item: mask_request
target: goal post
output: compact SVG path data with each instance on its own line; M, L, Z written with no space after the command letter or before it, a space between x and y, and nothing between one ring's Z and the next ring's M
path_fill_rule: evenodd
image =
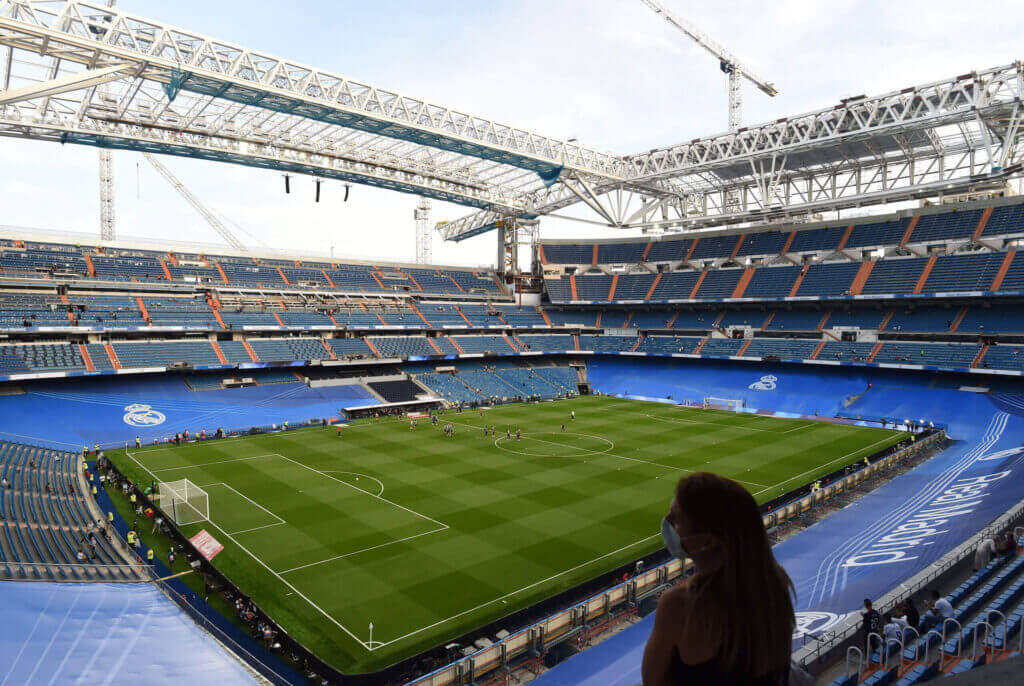
M207 492L202 489L186 478L178 481L168 482L162 482L158 483L159 503L161 508L168 517L178 525L186 525L209 520L209 504Z
M708 396L703 399L703 409L723 409L736 411L744 407L744 401L741 399L734 399L720 398Z

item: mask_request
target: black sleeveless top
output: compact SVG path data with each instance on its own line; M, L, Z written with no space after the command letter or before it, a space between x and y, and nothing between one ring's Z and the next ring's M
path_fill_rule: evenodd
M669 667L669 683L685 686L697 686L707 684L714 686L788 686L790 666L768 673L761 677L754 677L724 672L716 665L714 660L692 665L683 663L676 648L672 650L672 660Z

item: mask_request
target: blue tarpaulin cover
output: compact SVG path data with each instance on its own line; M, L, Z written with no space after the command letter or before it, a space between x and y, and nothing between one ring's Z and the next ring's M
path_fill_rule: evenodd
M192 619L151 584L72 584L0 581L0 605L3 609L3 620L0 624L0 686L36 684L75 685L128 684L210 686L229 686L260 683L237 660L194 623Z

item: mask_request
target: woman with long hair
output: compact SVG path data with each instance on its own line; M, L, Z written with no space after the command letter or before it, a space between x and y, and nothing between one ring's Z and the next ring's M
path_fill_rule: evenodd
M678 483L669 513L662 524L662 535L670 552L682 559L692 559L696 571L689 580L668 590L660 598L653 630L645 649L642 668L644 686L665 686L677 684L710 684L714 686L785 686L789 679L792 636L795 624L792 581L775 559L756 503L750 493L734 480L704 472L683 477Z

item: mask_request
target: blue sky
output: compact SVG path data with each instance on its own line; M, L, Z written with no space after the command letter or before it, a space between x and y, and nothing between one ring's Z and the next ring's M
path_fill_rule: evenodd
M196 1L118 0L124 10L453 107L559 137L576 136L591 147L624 154L722 131L726 120L725 81L715 61L636 0L530 0L398 2L220 0ZM697 24L780 88L774 100L749 87L744 89L745 122L755 123L830 105L846 94L882 92L1024 58L1024 3L993 0L977 5L946 0L832 3L791 0L724 0L712 3L663 1ZM361 187L353 188L349 203L340 203L340 186L327 185L321 204L312 203L312 180L296 179L289 197L276 173L171 158L165 162L199 197L246 231L236 231L251 244L322 253L334 246L336 255L412 258L414 197ZM99 231L95 149L0 139L0 224L90 232ZM115 154L119 235L216 243L212 230L134 152ZM434 240L435 262L492 264L495 239L489 234L457 245ZM592 226L549 219L542 221L543 237L615 235ZM434 219L454 219L470 210L435 202Z

